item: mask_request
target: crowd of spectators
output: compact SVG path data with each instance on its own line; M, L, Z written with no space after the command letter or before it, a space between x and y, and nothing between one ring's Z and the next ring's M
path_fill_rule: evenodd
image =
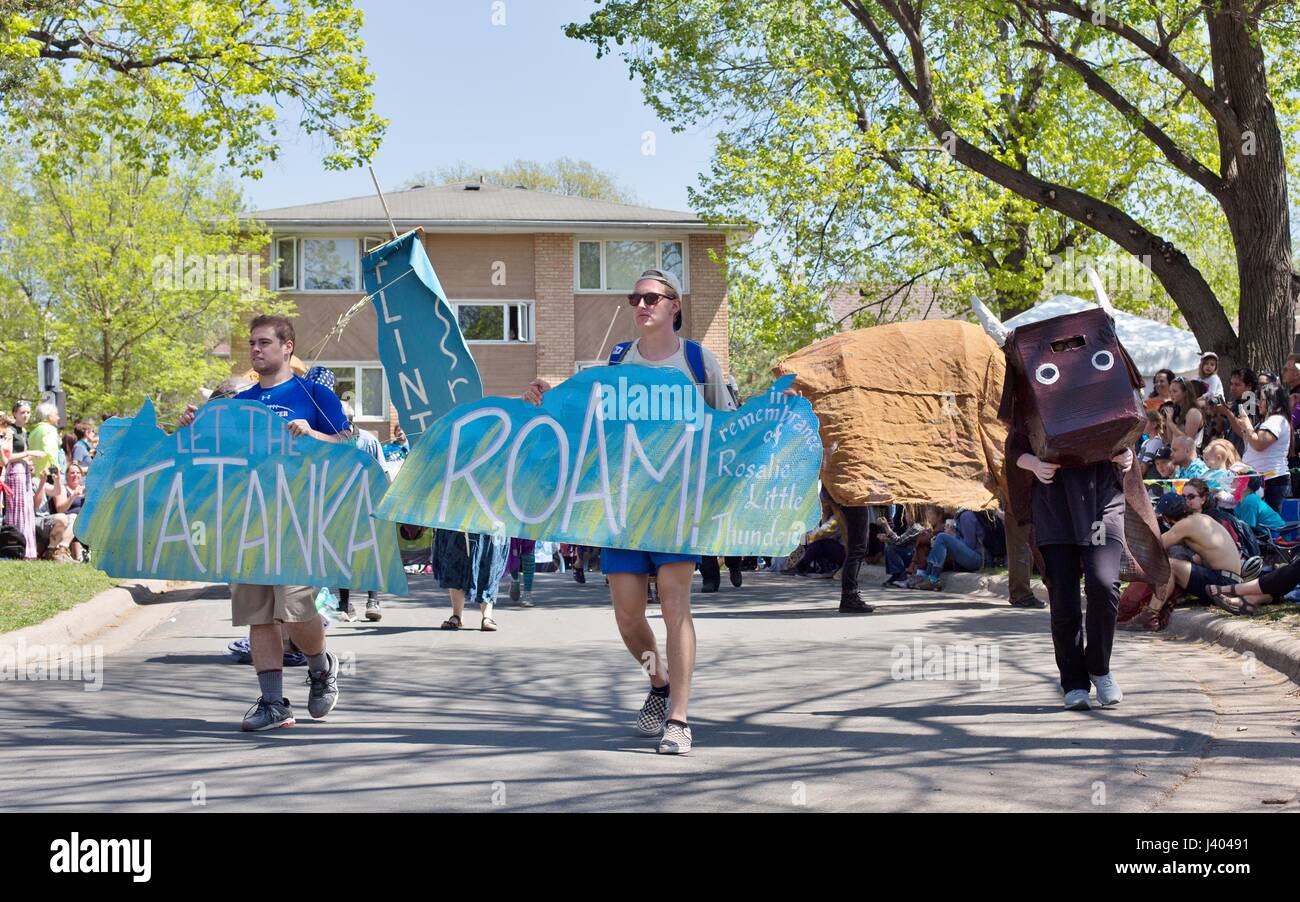
M60 430L60 414L54 403L42 402L36 405L21 400L13 404L8 414L0 413L0 504L3 508L0 530L0 557L73 563L88 560L89 550L76 540L75 525L85 499L85 481L98 447L98 431L92 422L79 419L71 430Z

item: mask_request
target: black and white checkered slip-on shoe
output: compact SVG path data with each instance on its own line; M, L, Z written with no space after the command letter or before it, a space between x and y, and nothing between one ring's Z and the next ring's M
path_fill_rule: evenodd
M668 697L659 695L652 691L648 695L639 713L636 728L642 734L648 736L658 736L663 732L668 704Z

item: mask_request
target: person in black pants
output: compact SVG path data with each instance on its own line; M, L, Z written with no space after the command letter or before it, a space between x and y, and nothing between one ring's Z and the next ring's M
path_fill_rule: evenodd
M1045 563L1053 644L1066 709L1088 710L1091 682L1103 707L1119 703L1123 697L1109 667L1119 606L1121 557L1123 548L1125 503L1121 478L1134 463L1131 449L1118 452L1110 462L1067 468L1044 461L1032 453L1026 435L1014 431L1008 443L1008 460L1035 476L1030 495L1030 507L1036 545ZM1079 576L1081 566L1087 603L1086 622L1082 611Z
M702 593L711 593L719 591L720 585L720 569L716 555L703 555L700 562L699 567L703 581ZM725 556L725 562L729 571L730 581L733 586L739 588L742 584L741 564L743 559L738 556Z
M840 520L845 538L846 557L841 572L841 595L839 613L871 613L875 607L863 601L859 589L859 578L861 566L868 553L869 537L873 508L869 506L836 506L836 512Z

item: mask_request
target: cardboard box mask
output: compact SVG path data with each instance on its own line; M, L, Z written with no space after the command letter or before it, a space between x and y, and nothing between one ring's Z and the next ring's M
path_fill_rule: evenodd
M1144 413L1137 391L1142 383L1133 363L1120 344L1110 315L1100 307L1021 326L1010 333L1005 348L1015 392L1015 409L1038 458L1070 467L1107 461L1116 453L1132 446L1144 428Z

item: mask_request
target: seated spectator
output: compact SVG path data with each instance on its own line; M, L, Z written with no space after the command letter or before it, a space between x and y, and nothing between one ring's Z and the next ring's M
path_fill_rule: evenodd
M917 537L926 529L923 523L912 522L905 527L902 533L895 533L886 517L879 517L877 522L881 529L881 534L884 541L884 555L887 578L883 584L885 588L905 585L909 560L914 556Z
M1161 434L1160 414L1154 410L1147 410L1145 432L1138 450L1138 458L1145 467L1153 463L1155 456L1161 448L1166 447Z
M1172 443L1172 459L1177 467L1174 475L1174 479L1183 479L1202 478L1209 470L1206 464L1197 454L1194 440L1190 437L1184 435L1174 436Z
M1166 446L1157 453L1155 460L1156 478L1163 479L1173 479L1176 472L1177 467L1172 458L1172 447Z
M1241 462L1235 448L1227 439L1215 439L1206 446L1203 456L1207 471L1201 476L1217 490L1233 491L1236 483L1236 475L1231 468Z
M919 573L908 585L913 588L939 592L941 574L946 565L951 564L951 569L966 572L978 571L984 564L983 551L976 535L973 545L964 534L959 533L957 521L946 517L945 513L936 509L932 514L930 525L933 535L924 573Z
M842 541L840 525L837 517L833 515L826 519L814 530L806 534L804 543L801 547L802 554L790 556L791 562L788 569L801 575L816 575L831 577L840 569L846 557L846 551Z
M33 502L36 517L35 530L39 559L70 563L78 560L71 550L74 537L73 525L84 501L84 485L80 480L80 468L74 465L71 469L78 471L73 486L66 485L58 471L52 468L38 483Z
M1171 526L1160 538L1164 547L1171 550L1182 544L1193 554L1190 560L1178 559L1171 554L1170 565L1177 585L1188 596L1206 604L1214 603L1208 590L1210 586L1235 584L1240 581L1242 559L1236 542L1224 527L1206 514L1193 512L1186 498L1176 493L1166 493L1156 503L1156 513Z
M1287 525L1284 519L1266 503L1258 491L1262 487L1263 479L1257 475L1251 479L1246 492L1237 503L1233 511L1236 517L1252 529L1281 529Z

